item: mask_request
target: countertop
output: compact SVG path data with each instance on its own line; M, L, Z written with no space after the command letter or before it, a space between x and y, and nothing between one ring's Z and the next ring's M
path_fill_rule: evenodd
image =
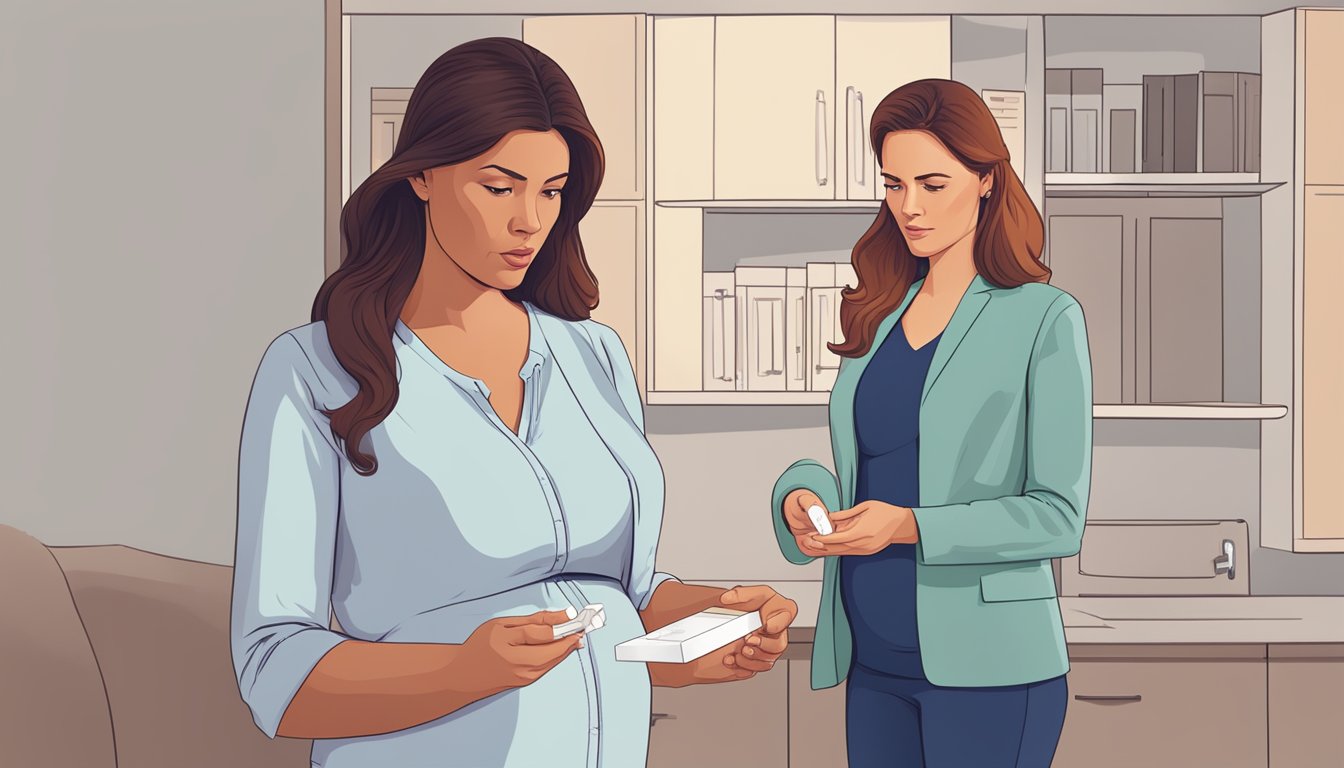
M1067 643L1080 645L1103 644L1344 644L1344 596L1106 597L1065 597L1059 599ZM800 612L789 634L793 642L808 643L813 640L820 599L820 581L789 581L781 582L739 582L743 584L764 583L798 603ZM729 587L735 582L687 582Z

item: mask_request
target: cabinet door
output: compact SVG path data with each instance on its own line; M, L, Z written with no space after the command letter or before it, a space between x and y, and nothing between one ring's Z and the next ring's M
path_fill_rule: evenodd
M653 693L648 768L685 768L689 766L784 766L788 764L788 670L786 664L778 663L773 669L745 680L728 683L671 688L655 687Z
M869 140L869 125L873 112L884 97L900 86L919 79L951 77L951 24L949 16L841 16L836 19L836 78L834 91L837 99L835 137L837 188L837 197L853 200L881 199L884 191L882 179L877 173L881 165Z
M1302 427L1303 537L1309 539L1331 539L1344 543L1344 510L1338 502L1338 474L1344 463L1344 428L1344 356L1340 352L1344 329L1344 307L1335 294L1344 277L1344 262L1340 259L1344 241L1344 187L1307 187L1304 198L1302 369Z
M1220 648L1144 648L1141 653L1152 654L1170 650L1170 658L1073 660L1068 678L1069 698L1064 727L1053 764L1054 768L1128 768L1132 766L1219 766L1223 768L1264 768L1267 764L1267 697L1264 646L1259 646L1258 659L1254 649Z
M1218 402L1223 400L1223 259L1222 221L1218 219L1176 218L1154 218L1150 222L1150 401L1154 403L1198 402Z
M590 121L603 145L606 164L604 179L597 199L633 200L644 197L645 135L645 16L631 15L541 16L523 19L523 40L555 60L575 85Z
M599 281L599 304L592 314L592 319L611 327L619 334L637 372L641 372L638 337L638 313L640 290L637 267L643 253L643 231L644 217L642 204L606 205L593 205L580 224L580 233L589 267Z
M1305 180L1307 184L1344 184L1344 143L1339 138L1344 135L1344 98L1339 85L1344 79L1344 13L1337 10L1306 10L1304 53L1305 61L1303 90L1298 93L1305 102Z
M721 16L716 19L715 62L715 199L834 199L833 141L835 19L831 16Z
M845 706L845 682L831 688L816 690L811 689L811 660L794 658L788 661L789 681L788 699L789 705L789 768L832 768L845 765L847 760Z
M1310 768L1344 761L1344 731L1339 727L1344 711L1340 696L1344 688L1344 645L1271 646L1268 677L1270 765L1274 768Z
M1081 215L1048 215L1049 265L1053 272L1051 283L1072 295L1080 304L1084 312L1093 379L1094 403L1123 403L1123 340L1122 336L1123 276L1123 216Z

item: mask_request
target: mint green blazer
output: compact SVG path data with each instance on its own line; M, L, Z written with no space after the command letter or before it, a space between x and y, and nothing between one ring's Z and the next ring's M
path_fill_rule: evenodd
M1075 554L1080 548L1090 484L1092 439L1092 379L1083 312L1076 299L1060 289L1040 282L999 289L977 274L960 301L936 349L924 385L919 417L920 506L913 509L920 537L916 545L916 594L919 643L927 679L941 686L994 686L1029 683L1065 674L1070 667L1050 559ZM796 461L776 482L772 496L772 515L781 552L789 561L802 565L814 560L800 551L781 514L786 495L800 487L814 491L831 512L853 506L857 470L853 399L864 369L922 285L921 279L911 286L900 306L880 323L872 348L862 358L843 358L830 400L829 419L836 475L814 460ZM812 659L812 688L834 687L847 676L852 656L852 634L838 590L839 558L827 556Z

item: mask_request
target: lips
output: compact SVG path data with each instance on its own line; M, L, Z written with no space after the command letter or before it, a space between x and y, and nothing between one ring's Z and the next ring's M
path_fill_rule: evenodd
M530 263L534 252L532 248L520 248L509 251L500 254L503 259L509 266L520 269L527 267Z
M924 228L908 226L903 227L903 228L909 238L915 239L919 239L925 236L928 232L933 230L930 228Z

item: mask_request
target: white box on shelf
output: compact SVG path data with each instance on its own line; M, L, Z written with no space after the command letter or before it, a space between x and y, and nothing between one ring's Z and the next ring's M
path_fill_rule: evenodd
M731 272L708 272L703 274L703 391L732 391L743 387L737 374L735 274Z
M737 267L735 274L737 303L738 365L746 391L786 391L785 363L786 353L786 331L787 269L783 267Z
M650 663L687 663L741 639L762 626L759 611L742 612L731 609L712 607L637 638L618 644L615 649L617 660Z
M792 267L786 269L786 304L785 308L786 332L786 359L785 363L787 391L806 391L808 382L807 369L807 334L806 330L807 314L806 310L807 298L807 271L805 267Z
M857 277L850 263L821 262L807 264L808 315L807 320L808 356L808 391L827 391L832 390L841 359L827 348L827 343L840 343L844 339L839 320L843 288L857 286Z

